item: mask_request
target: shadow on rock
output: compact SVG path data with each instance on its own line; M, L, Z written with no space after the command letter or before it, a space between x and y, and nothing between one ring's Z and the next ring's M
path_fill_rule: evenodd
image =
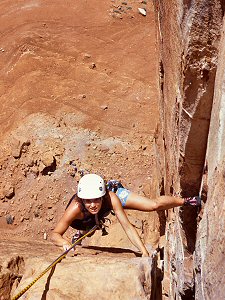
M101 253L101 252L114 253L112 254L117 253L115 254L122 253L120 254L125 253L133 254L137 257L141 257L141 254L129 249L120 248L108 247L91 246L83 246L83 248L88 249L96 250L98 252L94 253L97 255Z

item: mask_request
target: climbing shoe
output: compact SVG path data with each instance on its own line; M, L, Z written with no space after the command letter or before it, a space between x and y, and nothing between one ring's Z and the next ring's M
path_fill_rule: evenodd
M184 200L184 206L193 206L200 207L201 205L201 198L199 196L195 196L193 197L183 198Z

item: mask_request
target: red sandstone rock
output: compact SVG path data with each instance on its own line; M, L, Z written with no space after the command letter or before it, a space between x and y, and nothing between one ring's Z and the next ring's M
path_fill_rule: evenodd
M79 257L69 257L65 259L57 265L52 275L46 275L35 284L21 299L40 299L44 294L49 299L92 299L96 298L101 299L120 299L121 295L125 299L149 299L151 291L151 260L138 258L134 259L114 258L109 258L106 256L85 256ZM32 281L49 262L41 259L33 259L26 261L26 272L20 284L15 292L15 294ZM45 288L48 281L50 286ZM32 278L30 275L32 272Z
M158 177L148 182L156 167L153 155L155 150L153 137L159 118L158 111L157 64L155 46L155 24L152 4L147 3L148 15L144 18L138 14L137 8L141 4L128 1L127 6L116 0L114 4L119 7L119 13L110 13L113 4L109 1L90 1L86 2L82 0L65 2L52 0L36 4L26 0L22 2L0 2L0 10L3 17L0 21L1 32L0 43L0 95L1 99L0 104L1 141L0 150L0 198L6 199L1 191L7 181L12 180L15 191L13 201L1 202L0 213L0 223L1 235L12 241L25 237L29 240L28 249L32 240L43 240L44 233L49 234L61 216L69 200L75 192L79 172L97 172L107 178L121 179L126 186L141 193L145 185L150 184L146 195L154 197L158 192ZM131 213L132 218L137 218L136 224L146 223L142 236L147 244L153 243L156 248L160 235L154 228L158 221L157 213L136 215ZM130 243L114 219L111 229L112 240L100 238L100 246L128 248ZM128 290L134 294L140 290L143 297L142 279L131 278L138 286L138 291ZM7 224L6 218L9 214L15 218L13 224ZM78 172L71 170L70 161L75 162ZM142 144L148 145L145 156L140 148ZM20 251L18 245L12 248L16 256ZM69 239L74 231L70 230L66 234ZM8 294L12 286L7 286ZM137 18L130 18L135 14ZM137 275L135 267L133 273Z
M196 299L223 299L225 294L225 279L224 275L225 265L225 238L224 234L225 230L225 214L224 210L225 196L225 186L224 181L225 170L224 166L225 160L225 153L224 149L225 141L225 132L224 128L225 120L225 112L224 101L225 93L224 89L225 79L225 66L224 61L225 49L224 45L225 41L225 34L224 36L225 25L223 25L221 41L220 42L218 65L215 83L215 89L209 133L207 153L204 179L208 188L207 199L199 226L197 237L195 256L195 270L196 292Z
M161 105L162 117L161 122L162 126L159 130L159 137L162 136L164 149L161 162L164 167L162 172L163 182L163 191L175 193L180 192L184 196L197 195L200 191L204 166L206 157L207 144L212 104L214 113L213 128L210 134L211 138L208 143L210 149L208 158L210 167L211 177L210 181L206 179L205 183L209 192L206 207L201 215L203 219L197 228L197 211L193 209L175 210L168 213L166 229L165 262L165 269L170 278L170 285L169 290L163 292L170 298L183 299L223 299L222 293L224 284L221 279L223 264L215 277L210 271L210 258L214 271L223 257L212 250L224 245L224 227L221 214L215 215L215 207L219 200L221 208L223 204L217 197L215 185L219 181L219 192L223 200L224 186L221 179L223 171L216 172L215 168L223 164L223 155L218 157L216 153L222 149L224 140L217 135L223 136L224 119L220 117L224 114L220 104L222 97L222 80L224 80L223 51L218 69L220 73L216 87L214 81L217 68L217 61L224 11L224 6L221 1L187 1L180 3L173 1L155 1L156 14L159 22L158 27L158 37L160 57ZM191 262L194 251L196 255L195 267ZM194 278L197 285L196 295L194 295ZM215 89L217 98L213 103L213 95ZM198 237L197 249L195 248L196 232ZM195 278L190 276L195 271ZM212 169L211 161L215 162ZM208 252L213 251L213 255Z

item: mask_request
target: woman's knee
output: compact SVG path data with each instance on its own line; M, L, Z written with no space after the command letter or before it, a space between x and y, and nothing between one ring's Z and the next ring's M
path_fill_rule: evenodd
M165 206L163 204L164 200L164 196L160 196L158 197L153 200L154 204L154 210L156 211L164 209L163 207Z
M159 202L156 200L158 199L151 201L153 202L152 205L153 209L151 210L156 211L160 208Z
M146 209L148 211L155 211L159 208L159 204L157 200L158 199L147 199L146 203L145 201Z

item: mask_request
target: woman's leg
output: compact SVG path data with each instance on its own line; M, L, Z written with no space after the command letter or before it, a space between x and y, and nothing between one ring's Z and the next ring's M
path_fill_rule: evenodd
M170 209L171 208L184 205L184 199L180 198L181 197L165 196L160 196L155 199L150 199L146 197L138 195L138 194L131 192L130 193L126 201L126 203L123 208L132 209L143 211L153 211Z

